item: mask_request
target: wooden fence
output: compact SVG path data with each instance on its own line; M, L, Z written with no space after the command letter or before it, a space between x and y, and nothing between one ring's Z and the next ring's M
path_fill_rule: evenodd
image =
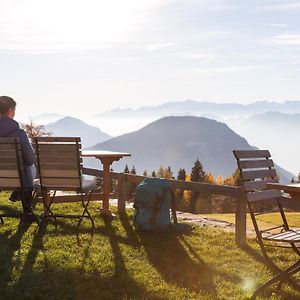
M187 190L200 193L204 193L207 195L218 195L229 196L236 199L235 226L235 233L236 243L239 245L244 245L246 242L246 207L245 194L241 188L233 186L220 185L204 183L192 182L176 180L172 179L168 179L169 184L173 190ZM118 181L117 187L118 209L121 213L125 211L125 204L128 199L127 198L128 193L127 190L127 183L138 184L146 178L144 176L128 174L121 173L111 172L111 178ZM87 175L102 177L102 172L103 171L89 168L83 168L83 173Z

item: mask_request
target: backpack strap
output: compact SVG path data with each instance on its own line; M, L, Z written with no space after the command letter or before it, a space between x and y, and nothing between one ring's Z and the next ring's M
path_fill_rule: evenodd
M156 200L153 208L151 217L149 222L150 222L151 225L156 226L157 222L156 223L160 207L166 193L167 191L168 193L168 188L165 188L161 193L161 195L156 194Z
M177 224L176 206L175 195L174 191L169 187L168 190L171 196L171 208L173 223L176 224Z
M174 191L169 187L166 187L162 192L160 196L157 195L157 197L153 210L152 215L150 219L150 224L154 226L157 224L157 219L159 210L162 202L166 193L169 192L171 197L171 204L170 202L172 216L171 219L172 219L174 224L178 224L177 223L176 206L175 195Z

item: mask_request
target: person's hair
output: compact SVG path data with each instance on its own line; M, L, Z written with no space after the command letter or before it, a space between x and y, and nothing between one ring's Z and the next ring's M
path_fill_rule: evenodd
M6 114L10 108L14 108L16 107L16 103L15 100L10 97L6 96L0 96L0 116Z

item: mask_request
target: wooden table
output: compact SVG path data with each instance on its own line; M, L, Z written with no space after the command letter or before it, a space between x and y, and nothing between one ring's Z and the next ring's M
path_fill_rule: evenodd
M122 157L127 156L131 156L131 154L129 153L115 152L111 151L93 150L83 150L82 153L82 157L93 157L100 160L103 166L103 203L101 211L101 214L111 216L113 215L109 209L109 198L111 189L110 168L113 162L116 161L120 160Z
M279 184L281 183L268 183L267 186L268 189L273 189L282 190L286 193L289 193L292 199L299 200L300 202L300 183L281 184Z

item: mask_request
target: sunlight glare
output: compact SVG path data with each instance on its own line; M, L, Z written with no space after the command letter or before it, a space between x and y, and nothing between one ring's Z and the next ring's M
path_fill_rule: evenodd
M105 47L111 43L124 41L132 34L142 26L144 20L144 16L150 12L160 1L155 1L145 0L141 1L135 0L126 1L116 0L105 1L101 0L53 0L49 1L29 0L24 1L16 2L12 5L7 4L4 17L6 28L3 30L7 37L6 41L17 48L21 44L26 47L39 47L43 49L60 49L97 48Z
M244 291L251 291L255 290L256 286L256 283L254 279L248 278L247 279L246 278L242 284L242 287Z

